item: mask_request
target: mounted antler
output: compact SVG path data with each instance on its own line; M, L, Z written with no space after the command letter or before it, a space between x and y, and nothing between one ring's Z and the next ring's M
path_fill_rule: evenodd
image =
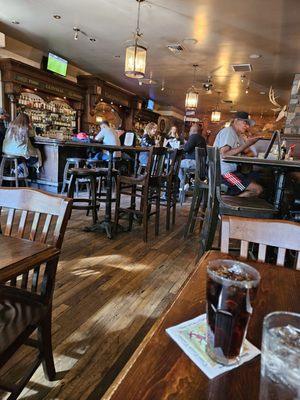
M275 90L274 90L271 85L269 92L269 99L272 104L278 108L272 109L275 112L279 112L278 117L277 115L276 122L277 122L288 115L286 110L287 106L282 106L277 102L277 98L279 98L279 96L275 96Z

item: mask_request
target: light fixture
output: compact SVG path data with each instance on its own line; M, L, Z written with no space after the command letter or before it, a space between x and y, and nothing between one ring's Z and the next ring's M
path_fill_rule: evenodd
M53 18L58 20L61 19L61 16L56 14L57 15L53 15Z
M14 21L13 19L12 24L18 25L21 23L19 21L15 20Z
M96 116L96 122L99 122L97 123L102 122L103 118L100 116Z
M211 122L220 122L221 118L221 112L219 111L212 111L211 116Z
M218 95L218 100L215 110L212 111L211 116L211 122L220 122L221 118L221 112L219 110L220 96L221 92L219 90Z
M74 35L74 40L78 40L78 36L79 36L80 29L76 27L73 27Z
M262 95L265 95L267 93L264 91L260 91L261 96Z
M141 3L146 0L136 0L138 3L138 7L137 24L136 31L134 35L134 40L126 47L125 62L125 75L130 78L139 79L145 77L147 48L139 44L139 40L141 39L142 35L140 31L140 9Z
M249 92L249 87L248 85L245 91L245 94L248 94Z
M92 43L96 42L96 39L92 37L89 38L90 42L94 42Z
M244 83L244 81L246 77L245 75L241 75L241 83Z
M194 75L193 84L191 88L187 91L185 101L185 108L188 110L196 110L198 105L198 93L195 88L194 86L195 84L195 79L196 69L198 66L198 64L193 64L194 70Z
M141 81L138 82L140 87L141 85L142 87L143 82Z
M163 80L161 84L161 91L164 91L165 89L165 81Z

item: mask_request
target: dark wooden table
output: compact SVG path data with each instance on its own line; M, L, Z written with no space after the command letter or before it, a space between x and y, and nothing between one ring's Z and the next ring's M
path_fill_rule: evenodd
M228 156L223 158L224 162L250 165L256 165L256 166L272 168L275 172L277 176L276 177L275 191L274 200L274 206L278 209L280 209L282 198L284 193L286 178L286 173L294 171L300 171L300 160L282 160L266 159L254 157Z
M232 257L216 251L206 252L193 272L183 286L177 297L153 327L102 399L103 400L183 400L255 400L259 398L260 356L243 365L210 381L201 371L183 352L173 340L166 334L165 329L193 318L204 313L206 304L206 267L209 260ZM281 310L299 312L300 308L300 271L249 261L261 274L261 281L252 317L249 326L247 337L259 349L261 345L263 317L268 313Z
M41 264L45 262L52 261L58 259L60 252L59 250L51 246L40 243L22 239L0 235L0 283L6 282L29 270L32 266Z

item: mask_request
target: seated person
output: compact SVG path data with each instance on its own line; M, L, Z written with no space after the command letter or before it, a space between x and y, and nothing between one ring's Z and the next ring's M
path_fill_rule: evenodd
M258 174L255 172L251 172L247 174L241 173L238 169L238 164L223 162L222 157L227 156L236 156L246 153L261 138L255 137L244 139L243 136L248 129L256 123L253 120L249 119L249 113L241 111L236 113L234 118L230 126L222 129L217 135L213 146L220 148L221 160L221 167L222 183L228 187L227 195L236 195L243 197L259 196L263 191L263 187L256 182Z
M157 128L157 124L153 122L150 122L145 126L144 133L141 140L140 146L143 147L151 147L156 145L155 136L156 136ZM146 166L148 161L148 152L141 152L139 158L140 163L142 166Z
M0 152L2 152L2 146L5 136L6 131L9 123L9 116L5 110L4 108L0 107Z
M115 130L110 127L108 121L103 120L100 124L100 129L99 133L95 136L95 141L100 141L105 145L121 146L120 140ZM96 160L102 160L107 161L109 158L109 152L105 150L103 152L99 152L91 159ZM113 157L116 158L120 158L121 156L121 151L117 151L113 153Z
M26 159L26 165L29 167L35 167L37 171L42 164L42 160L40 150L33 146L30 138L34 137L33 131L31 129L30 120L28 115L22 112L9 124L3 143L3 153L10 155L20 156ZM28 176L28 171L22 171L22 167L20 164L19 168L19 175Z
M202 137L202 132L199 126L195 124L190 127L189 137L187 141L184 146L184 159L181 161L179 173L180 185L181 189L184 185L184 180L185 178L183 170L186 169L196 169L195 152L195 147L206 148L206 142L203 136Z
M163 146L165 147L174 148L179 148L183 143L183 141L179 134L177 126L173 125L170 130L165 139L164 140Z

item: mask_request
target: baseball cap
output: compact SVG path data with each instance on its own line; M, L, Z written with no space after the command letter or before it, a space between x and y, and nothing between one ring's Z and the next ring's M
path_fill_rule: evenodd
M253 126L255 125L255 121L249 118L249 113L248 113L244 111L237 111L235 114L234 118L237 119L245 121L250 125L248 126Z

